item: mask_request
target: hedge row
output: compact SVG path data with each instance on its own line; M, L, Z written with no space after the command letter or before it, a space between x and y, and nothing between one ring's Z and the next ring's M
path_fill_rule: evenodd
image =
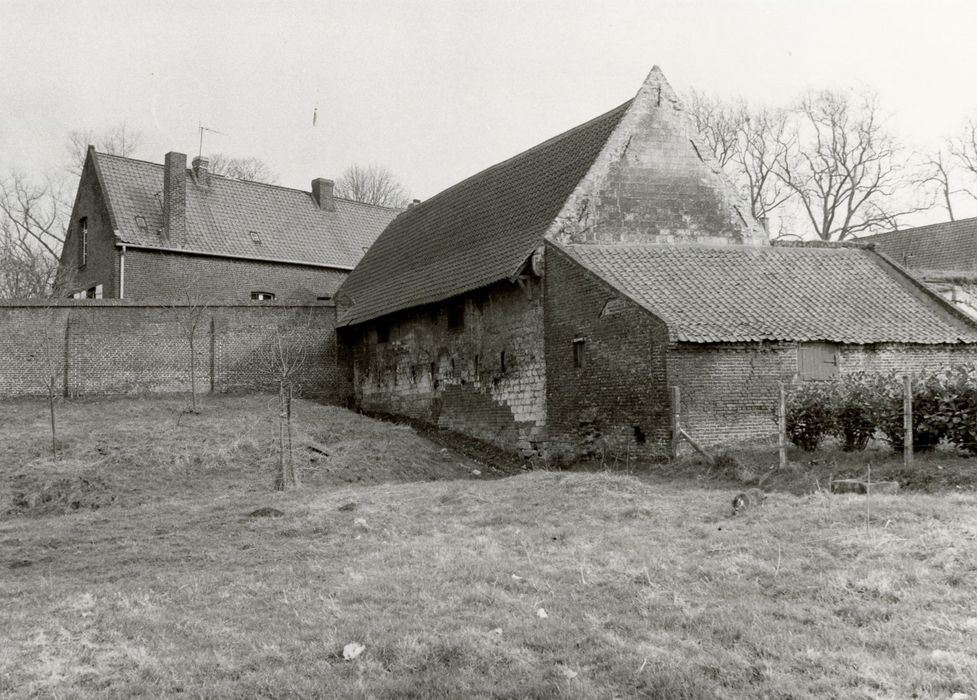
M814 450L826 436L836 436L842 441L846 450L863 450L869 439L878 434L896 449L901 449L904 437L903 400L903 374L895 372L884 374L862 372L848 375L831 381L806 383L793 388L787 396L786 412L787 436L794 444L806 450ZM912 375L913 427L914 448L919 451L929 450L944 440L977 456L977 365L955 365L936 372L922 372Z

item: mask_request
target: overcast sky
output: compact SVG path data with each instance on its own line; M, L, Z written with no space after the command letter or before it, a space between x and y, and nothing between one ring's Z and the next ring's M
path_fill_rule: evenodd
M806 87L870 86L878 91L901 139L924 149L977 115L977 2L781 0L587 2L366 0L336 2L78 1L0 0L0 167L40 171L62 167L67 130L106 127L123 121L145 137L140 156L160 163L166 151L198 152L198 122L225 133L205 136L204 151L260 157L279 175L280 184L307 189L313 177L337 178L349 162L380 163L394 171L417 198L427 198L455 182L630 99L651 67L658 63L675 88L743 96L754 102L785 103Z

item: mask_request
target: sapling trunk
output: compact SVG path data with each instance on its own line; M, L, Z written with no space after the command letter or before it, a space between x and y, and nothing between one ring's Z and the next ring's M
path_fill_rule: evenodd
M54 391L55 379L53 374L49 377L48 392L50 415L50 420L52 439L52 457L55 462L57 458L56 424Z

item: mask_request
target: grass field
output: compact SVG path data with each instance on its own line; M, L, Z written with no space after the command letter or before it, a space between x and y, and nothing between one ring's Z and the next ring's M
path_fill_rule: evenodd
M348 697L949 698L956 692L977 697L977 494L970 490L864 498L777 490L761 508L731 518L728 505L736 491L714 482L660 475L538 471L508 476L417 436L414 431L309 402L299 402L297 443L303 489L274 493L274 397L208 397L200 415L182 415L183 399L78 401L61 406L62 459L52 463L43 401L6 402L0 412L0 697L181 697ZM343 660L343 647L353 641L366 647L356 660ZM260 506L280 509L283 518L247 517Z

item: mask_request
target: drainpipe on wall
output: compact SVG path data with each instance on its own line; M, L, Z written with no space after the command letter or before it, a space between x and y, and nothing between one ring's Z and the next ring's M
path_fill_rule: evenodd
M120 263L119 289L118 299L124 299L125 283L125 259L126 247L124 244L121 246Z

